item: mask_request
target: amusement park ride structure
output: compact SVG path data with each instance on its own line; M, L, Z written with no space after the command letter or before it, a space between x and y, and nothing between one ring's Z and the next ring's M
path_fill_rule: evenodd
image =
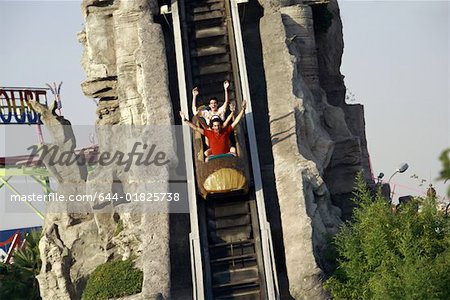
M221 97L222 85L225 80L230 81L230 98L235 100L239 107L245 98L248 103L245 118L246 122L235 128L236 143L238 150L237 160L246 161L249 188L237 195L230 191L208 196L208 188L203 188L208 180L203 181L205 170L210 169L199 157L203 153L199 137L195 135L191 137L188 126L183 126L183 135L185 151L191 228L190 238L193 293L193 299L280 299L270 226L267 220L252 108L252 104L247 75L238 4L248 2L240 0L201 0L199 1L172 1L171 6L161 7L161 14L170 14L171 16L176 58L178 86L181 110L189 112L188 93L193 86L202 86L202 95L206 98ZM230 169L231 165L221 169L214 166L211 174Z
M47 106L47 92L50 90L57 104L57 108L56 113L60 116L61 112L60 90L62 82L57 86L54 82L53 86L46 84L50 88L11 87L0 87L0 125L5 126L9 126L28 125L35 126L37 137L37 144L40 145L44 144L44 140L41 127L42 123L40 119L40 115L29 105L29 101L36 101ZM0 189L5 188L9 189L15 195L21 196L24 194L12 183L16 177L25 177L26 180L30 179L41 187L45 196L53 192L50 183L50 175L48 171L36 155L24 155L6 156L0 158ZM14 249L20 246L21 235L19 230L5 241L0 241L1 246L10 245L7 252L4 262L9 263ZM20 201L24 203L40 218L44 221L44 214L28 201ZM13 144L8 146L14 147L14 140L8 141ZM7 128L4 129L6 134Z
M0 125L6 126L33 125L36 129L38 144L43 144L44 140L42 134L40 116L27 104L32 100L37 101L42 104L47 105L47 88L2 88L0 90ZM17 195L23 195L20 191L13 186L9 181L15 177L24 176L30 178L41 186L45 194L49 194L52 190L50 186L50 178L47 169L37 161L29 157L29 155L22 155L18 156L0 157L0 189L5 187ZM42 220L45 216L29 202L25 202Z

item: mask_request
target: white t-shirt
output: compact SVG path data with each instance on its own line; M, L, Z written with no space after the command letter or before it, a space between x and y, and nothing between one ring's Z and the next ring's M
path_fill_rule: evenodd
M222 105L217 111L213 113L211 110L202 110L200 115L204 118L208 126L210 122L211 118L216 115L218 116L223 120L221 121L225 121L225 114L226 110L225 105Z

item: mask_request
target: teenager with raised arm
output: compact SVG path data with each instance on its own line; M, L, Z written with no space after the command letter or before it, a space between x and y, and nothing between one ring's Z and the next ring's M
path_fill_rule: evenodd
M187 119L185 112L180 112L181 118L194 130L200 133L208 138L210 147L210 155L217 155L230 153L235 155L235 153L230 152L229 136L233 131L242 118L245 112L246 106L246 101L243 101L241 110L231 125L226 125L224 128L222 119L219 117L213 117L210 123L209 128L203 128L196 125Z
M229 81L225 80L223 84L225 97L225 100L222 106L218 107L218 98L210 98L208 105L210 110L204 109L200 109L200 117L203 117L209 126L210 120L215 116L219 116L224 122L225 118L225 114L229 103L228 89L230 85ZM197 107L197 96L199 95L199 91L197 87L194 87L192 91L192 111L193 115L198 115L199 110Z

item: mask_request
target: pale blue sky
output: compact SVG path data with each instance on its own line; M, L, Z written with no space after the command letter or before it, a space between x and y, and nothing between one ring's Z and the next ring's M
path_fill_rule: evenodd
M342 69L347 87L355 94L357 101L365 105L366 131L374 175L384 171L386 180L402 161L408 162L411 168L404 174L397 175L392 181L396 183L396 195L419 194L425 189L418 186L419 182L410 178L413 173L427 180L436 178L440 169L438 158L439 152L450 145L449 118L450 114L449 63L449 1L339 1L344 27L345 48ZM95 117L95 104L81 93L80 83L85 79L80 63L82 48L75 35L82 29L83 22L80 9L80 1L0 1L0 37L2 41L0 49L0 86L25 86L44 87L45 82L64 81L62 89L63 113L74 124L93 124ZM0 230L22 226L31 226L41 223L33 214L5 214L4 207L0 203ZM444 186L438 183L438 191L444 195Z
M428 180L426 185L437 177L441 166L438 157L442 150L450 145L450 136L449 119L450 114L449 39L449 1L342 1L340 7L343 21L345 45L342 70L347 88L354 92L356 100L365 106L366 131L373 170L376 177L379 172L384 172L387 180L401 162L408 162L410 167L407 172L395 176L392 181L397 183L396 190L399 195L412 194L419 194L425 189L419 186L419 181L409 177L416 173L419 178ZM433 182L438 188L438 192L444 195L445 188L441 182Z
M82 46L77 40L76 33L82 30L83 22L80 7L82 1L0 1L0 36L2 40L2 47L0 47L0 86L22 86L45 87L45 83L63 81L62 91L63 111L65 116L76 125L93 124L95 119L95 105L93 101L85 97L81 91L80 84L85 78L80 62L82 51Z

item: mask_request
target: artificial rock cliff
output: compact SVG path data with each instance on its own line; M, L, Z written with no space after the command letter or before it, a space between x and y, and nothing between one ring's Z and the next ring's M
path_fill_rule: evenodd
M260 5L253 3L254 14L250 16L244 29L246 38L247 56L253 103L257 102L255 109L256 128L266 128L261 132L257 132L265 187L269 219L273 232L277 257L282 263L278 265L280 282L294 299L315 299L328 297L321 285L328 267L323 257L326 250L326 238L337 232L342 214L340 208L348 205L355 175L363 167L365 139L363 133L363 116L361 110L352 108L345 104L345 86L339 70L343 48L342 28L337 1L331 1L327 6L332 19L328 29L322 31L314 29L314 12L324 6L307 5L316 1L309 1L306 5L300 1L261 1ZM358 119L358 124L348 124L350 119ZM270 141L266 138L270 131ZM340 199L333 203L334 198Z
M315 30L314 24L322 16L324 4L317 6L317 1L296 1L254 0L247 3L242 25L247 65L268 217L272 228L278 275L283 299L324 299L329 297L322 286L328 266L323 257L327 247L327 238L337 232L343 213L347 215L351 207L349 199L356 173L362 169L370 175L364 131L364 122L362 106L345 104L345 86L339 70L343 48L342 27L337 2L333 0L325 5L332 18L326 30ZM148 142L150 134L135 134L131 126L169 126L174 124L173 107L179 107L179 99L172 80L171 35L162 31L171 29L155 22L159 13L158 3L154 0L84 0L82 5L85 27L78 37L84 48L82 63L88 77L81 87L86 95L99 100L96 123L100 151L127 151L132 142ZM191 299L187 217L169 215L168 211L146 212L131 204L83 207L83 211L48 214L40 247L44 266L39 277L43 299L79 299L90 273L99 265L112 259L123 259L133 256L137 257L137 267L144 271L143 291L135 299ZM100 166L86 177L85 170L51 170L59 182L59 193L116 192L140 192L152 187L155 182L167 182L169 169L151 171L133 167L129 170L115 166ZM71 150L75 148L74 141L58 138L61 133L55 133L53 142ZM174 137L169 134L164 142L166 149L176 148ZM61 126L48 112L43 118L45 124ZM116 234L119 222L124 229ZM142 178L154 178L150 182Z
M128 154L133 143L151 144L151 126L170 126L173 122L162 31L160 25L153 23L152 15L158 12L158 5L152 1L97 1L87 0L82 2L82 10L85 21L85 28L77 37L85 47L82 63L88 77L82 84L83 91L88 96L99 99L98 118L96 122L99 151L113 153L119 151ZM86 214L74 212L61 213L59 217L47 218L40 247L43 254L43 268L39 277L43 299L80 299L89 274L99 265L113 259L125 259L131 256L138 257L137 266L144 271L143 291L140 296L144 299L168 298L170 290L170 262L169 243L170 239L169 214L165 212L144 212L145 207L131 203L121 203L104 206L92 205ZM168 183L168 170L163 168L155 169L132 166L128 171L123 166L111 165L100 165L83 180L75 173L71 173L76 179L79 194L95 192L124 194L152 190L156 184ZM59 193L73 193L73 184L59 181ZM173 149L175 144L170 134L163 143ZM43 118L45 125L52 123L52 115ZM79 215L83 216L83 220L71 221ZM59 170L53 173L58 178ZM117 232L119 225L123 230ZM54 233L56 227L60 232Z

